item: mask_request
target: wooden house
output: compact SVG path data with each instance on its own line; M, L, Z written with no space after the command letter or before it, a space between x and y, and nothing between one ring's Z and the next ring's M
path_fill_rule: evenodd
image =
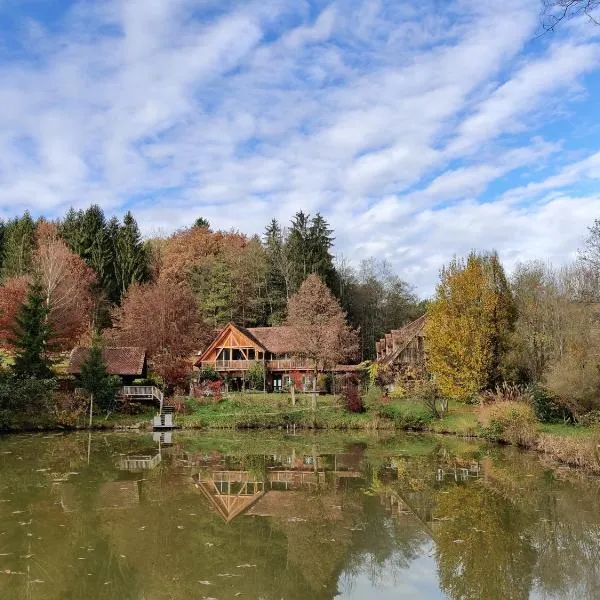
M230 323L221 330L211 343L200 355L194 364L198 368L209 367L215 369L221 377L230 381L234 388L241 389L246 374L257 361L263 363L266 375L264 385L266 391L281 391L289 384L291 372L302 372L303 386L307 389L312 388L313 368L310 362L293 356L291 329L287 326L244 328Z
M416 371L424 371L426 358L425 347L425 332L426 314L398 330L392 330L376 343L376 362L381 366L387 368L394 373L409 369Z
M131 385L134 379L147 377L147 360L146 349L139 347L106 347L102 350L107 373L111 375L121 376L124 386ZM85 347L76 347L71 351L67 373L77 376L81 373L81 368L89 355L89 348Z

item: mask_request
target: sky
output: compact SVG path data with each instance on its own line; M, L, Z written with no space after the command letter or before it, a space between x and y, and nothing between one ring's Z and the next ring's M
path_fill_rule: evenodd
M260 234L273 216L285 224L296 211L321 212L335 229L335 255L354 264L370 256L385 260L423 296L432 293L441 265L474 249L497 249L509 272L517 263L537 258L560 265L575 258L594 219L600 215L600 29L583 19L563 23L556 32L540 35L539 0L310 0L88 0L0 0L0 216L6 218L28 209L34 216L59 217L69 208L100 204L109 215L132 210L146 235L172 232L203 215L213 227Z

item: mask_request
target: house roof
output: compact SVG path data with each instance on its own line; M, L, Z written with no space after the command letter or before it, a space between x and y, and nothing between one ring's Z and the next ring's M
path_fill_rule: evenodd
M107 347L103 349L103 355L106 366L107 373L114 375L142 375L146 358L146 349L139 347ZM85 347L76 347L71 352L67 372L71 374L80 374L82 366L89 354L89 348Z
M408 345L413 339L419 335L423 335L425 324L428 316L424 315L409 323L399 330L394 330L390 333L385 335L379 342L386 351L386 339L396 342L396 348L391 352L384 355L378 362L383 363L388 363L394 360Z
M253 338L266 350L275 354L290 352L294 350L293 345L293 341L292 328L288 326L274 326L270 327L238 328L242 331L248 334Z

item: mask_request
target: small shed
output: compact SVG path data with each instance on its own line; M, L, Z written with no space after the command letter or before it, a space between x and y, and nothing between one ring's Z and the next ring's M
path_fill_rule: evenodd
M121 377L124 385L131 385L136 378L147 378L147 358L146 349L139 347L106 347L102 350L107 373L111 375L116 375ZM67 373L77 376L81 373L81 368L89 355L90 348L86 347L76 347L71 351Z

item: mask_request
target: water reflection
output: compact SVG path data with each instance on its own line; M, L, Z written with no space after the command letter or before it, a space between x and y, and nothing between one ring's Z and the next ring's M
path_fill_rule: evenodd
M420 436L354 440L338 436L190 435L114 434L6 437L0 439L0 598L235 598L292 599L451 598L455 599L600 598L600 533L599 482L571 471L548 469L537 456L453 440Z

